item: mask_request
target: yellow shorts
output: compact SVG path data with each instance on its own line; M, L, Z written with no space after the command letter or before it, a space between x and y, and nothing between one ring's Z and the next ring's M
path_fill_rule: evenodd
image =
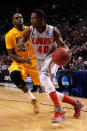
M39 73L37 71L36 65L31 64L34 66L32 66L28 64L22 64L14 62L13 62L11 66L9 67L9 71L10 75L12 71L13 72L15 70L20 71L22 75L22 78L25 82L27 79L27 75L28 73L30 77L31 77L34 84L35 85L40 85L39 78Z

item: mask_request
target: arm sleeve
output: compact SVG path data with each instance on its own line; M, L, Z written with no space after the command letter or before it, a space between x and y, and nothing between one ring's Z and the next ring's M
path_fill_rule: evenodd
M9 49L13 49L15 47L14 44L13 38L12 35L6 34L5 37L6 48Z

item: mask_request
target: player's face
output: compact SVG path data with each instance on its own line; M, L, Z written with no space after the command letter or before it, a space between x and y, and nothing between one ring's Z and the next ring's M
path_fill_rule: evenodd
M39 27L41 22L41 18L35 13L32 13L31 16L31 25L35 28Z
M23 18L21 14L18 13L14 15L13 18L13 24L17 26L25 24L24 23Z
M82 61L82 57L79 57L78 60L79 63L83 62Z

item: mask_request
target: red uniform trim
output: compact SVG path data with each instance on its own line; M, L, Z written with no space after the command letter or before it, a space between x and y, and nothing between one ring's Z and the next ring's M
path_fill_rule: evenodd
M53 39L54 37L54 25L53 27Z

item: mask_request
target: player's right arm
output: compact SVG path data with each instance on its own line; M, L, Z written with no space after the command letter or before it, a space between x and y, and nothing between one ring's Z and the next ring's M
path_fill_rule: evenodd
M7 33L5 37L6 49L7 47L8 54L11 60L13 60L17 62L18 63L27 63L31 64L31 62L29 58L27 59L21 57L17 55L15 51L15 47L13 39L11 34Z
M14 60L18 63L26 63L31 64L31 62L29 58L26 59L19 56L15 53L14 49L8 49L7 52L8 50L8 54L11 60Z
M22 50L25 46L25 44L27 41L28 40L29 40L30 33L30 29L28 28L24 30L21 38L18 43L15 47L15 51L16 53L22 51Z

